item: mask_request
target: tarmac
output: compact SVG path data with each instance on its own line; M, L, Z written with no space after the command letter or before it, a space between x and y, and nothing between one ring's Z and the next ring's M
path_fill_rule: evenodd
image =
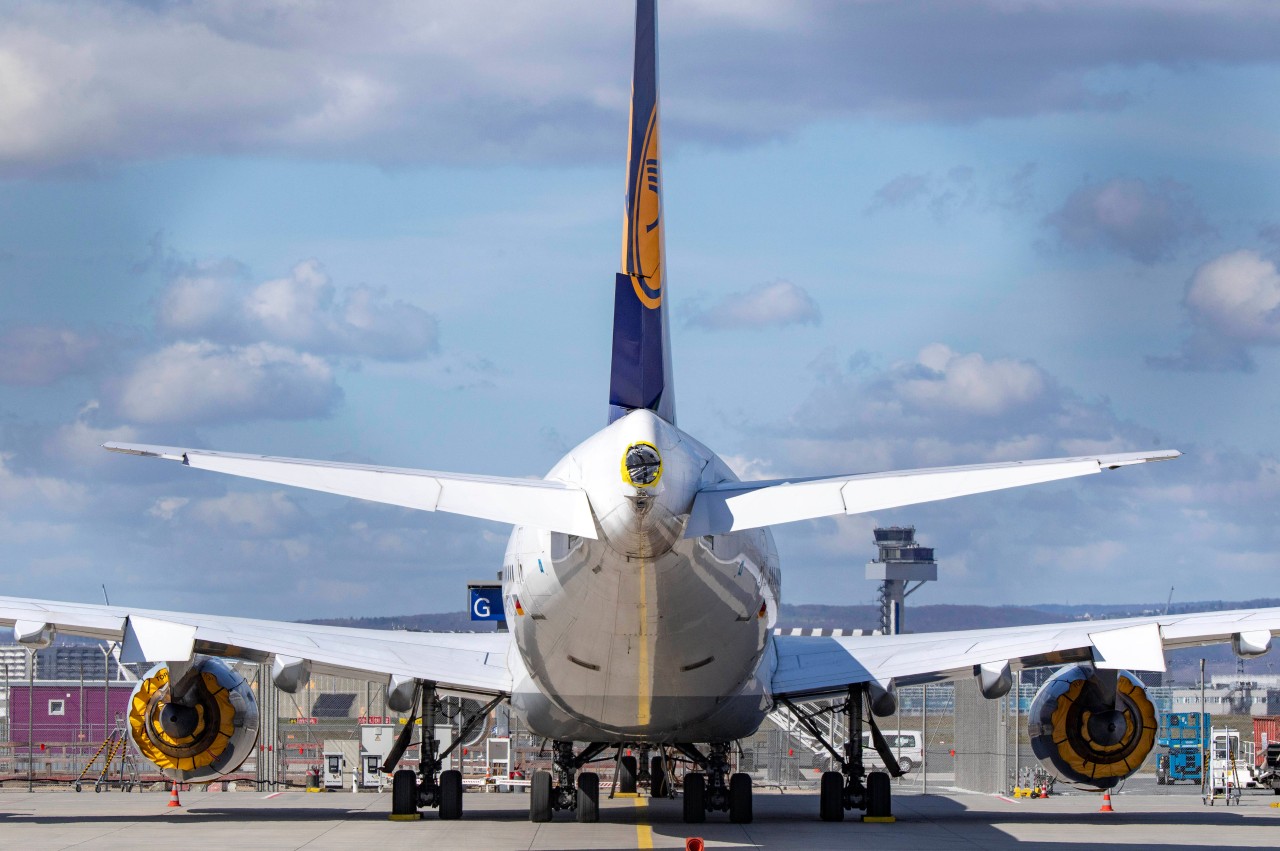
M730 825L724 813L709 814L705 825L684 825L680 800L619 799L602 802L598 824L577 824L569 813L558 813L551 824L531 824L527 818L527 794L467 793L462 821L443 822L431 811L418 821L390 821L390 794L221 792L197 791L181 793L181 808L169 808L167 792L101 793L45 790L32 793L11 786L0 791L0 847L52 849L82 848L135 850L140 847L222 847L238 849L381 849L567 849L684 848L686 837L701 837L709 848L826 849L860 847L881 849L1024 848L1036 851L1104 846L1201 849L1280 846L1280 797L1267 792L1247 791L1238 804L1206 806L1192 786L1171 790L1153 787L1112 796L1114 813L1099 812L1101 797L1095 794L1064 794L1045 799L1018 799L963 793L895 793L893 804L896 824L859 823L853 815L841 824L820 822L816 794L756 790L752 824Z

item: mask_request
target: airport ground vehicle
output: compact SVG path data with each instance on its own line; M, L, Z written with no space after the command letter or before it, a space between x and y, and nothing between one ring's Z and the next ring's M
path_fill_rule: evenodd
M891 731L885 731L884 737L889 748L896 758L900 769L905 773L918 769L924 761L923 746L923 732L914 730ZM870 733L863 733L863 744L866 764L871 768L885 768L884 762L873 746Z
M1170 785L1179 782L1201 783L1203 778L1204 762L1207 743L1205 733L1211 723L1211 715L1207 713L1191 712L1170 712L1160 714L1160 735L1157 740L1157 746L1164 750L1157 756L1156 771L1157 784Z

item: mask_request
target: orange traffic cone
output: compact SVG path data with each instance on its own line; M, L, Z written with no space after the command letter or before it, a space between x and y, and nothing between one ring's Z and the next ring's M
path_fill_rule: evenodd
M176 781L171 784L171 797L166 807L174 808L182 806L179 799L177 782Z
M1100 812L1114 812L1111 802L1109 790L1104 791L1102 807L1100 808Z

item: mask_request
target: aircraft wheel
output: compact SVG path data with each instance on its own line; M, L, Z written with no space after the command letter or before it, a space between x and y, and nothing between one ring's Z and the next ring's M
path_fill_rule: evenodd
M440 793L439 816L441 820L456 820L461 818L463 810L463 789L461 772L456 770L449 770L441 773L440 778Z
M750 775L743 773L736 773L730 776L729 793L729 819L731 823L747 824L752 822L753 818L752 797L752 785Z
M867 806L866 815L872 817L891 817L891 795L890 776L884 772L873 772L868 775L867 782Z
M684 780L683 819L685 823L704 823L706 818L705 801L705 774L695 772L686 774Z
M532 774L530 789L530 821L537 823L550 822L552 818L552 777L550 773L545 771L536 771Z
M595 823L599 821L599 775L590 771L577 774L577 800L576 813L577 821L581 823Z
M417 782L415 772L409 769L402 769L395 772L393 776L392 799L392 815L411 815L417 812L416 800Z
M844 817L843 791L844 787L844 777L841 772L833 771L827 771L822 774L820 788L820 816L823 821L842 821Z
M665 760L659 756L654 756L650 762L651 794L652 798L665 798L669 796L669 784L665 769Z
M618 793L635 793L637 788L637 762L636 757L629 755L621 757L618 775Z

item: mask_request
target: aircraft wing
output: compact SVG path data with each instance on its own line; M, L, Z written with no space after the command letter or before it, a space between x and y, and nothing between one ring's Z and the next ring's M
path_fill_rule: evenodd
M697 492L684 536L690 538L841 514L850 515L1092 474L1123 466L1178 458L1181 452L1169 450L1135 453L1113 454L859 474L828 478L722 483Z
M519 525L527 525L592 539L597 537L595 521L585 491L553 480L494 477L325 461L317 461L138 444L108 443L103 446L110 451L182 462L186 466L426 511L442 511Z
M171 662L188 660L195 653L265 662L277 655L310 661L312 672L387 681L416 678L436 681L442 690L459 694L492 695L511 692L511 679L505 660L511 636L507 633L437 633L346 628L295 623L6 597L0 597L0 626L17 626L16 632L37 633L43 624L54 628L60 634L123 642L123 661Z
M778 635L774 637L778 663L771 682L774 694L806 699L843 694L849 685L863 683L914 685L976 676L980 667L1010 665L1011 670L1088 661L1103 669L1165 670L1164 651L1234 641L1253 656L1263 651L1280 631L1280 607L1215 612L920 634L854 636Z

